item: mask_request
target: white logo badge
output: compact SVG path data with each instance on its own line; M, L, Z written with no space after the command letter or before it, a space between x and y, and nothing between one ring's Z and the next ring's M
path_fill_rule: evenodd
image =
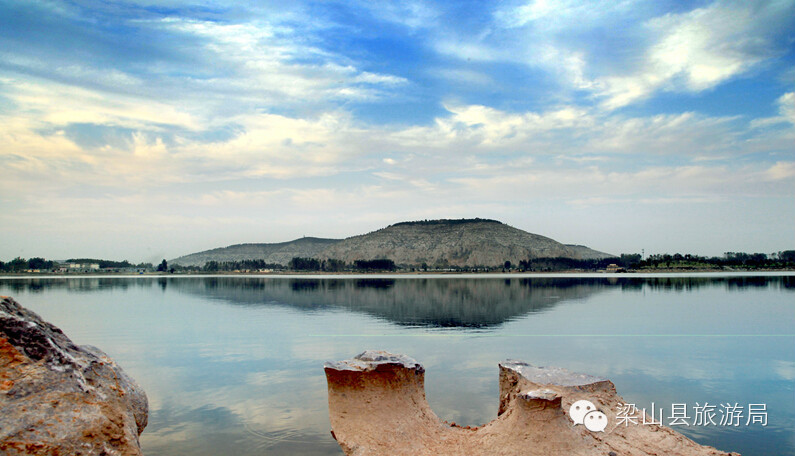
M586 428L590 431L595 432L603 432L607 425L607 418L605 414L598 410L594 410L594 411L587 413L584 419L584 424Z
M574 402L569 409L569 414L575 425L582 424L590 431L595 432L603 432L608 423L607 417L603 412L599 411L591 401L585 400L579 400Z

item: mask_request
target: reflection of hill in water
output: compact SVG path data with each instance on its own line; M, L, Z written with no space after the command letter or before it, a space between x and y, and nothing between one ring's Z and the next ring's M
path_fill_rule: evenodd
M750 277L669 277L637 278L631 276L617 278L545 278L539 277L517 278L405 278L401 279L379 278L344 278L324 279L302 278L201 277L93 278L0 280L1 294L14 294L22 291L35 292L56 288L78 293L114 289L149 289L153 287L221 300L234 305L279 305L301 310L311 310L339 308L371 315L397 324L443 327L488 327L549 308L562 301L582 298L617 287L625 291L648 289L680 292L691 291L704 287L718 287L734 290L752 287L769 287L795 291L795 277L756 276Z
M585 279L390 279L268 279L210 278L201 281L179 282L172 284L182 291L223 300L233 304L252 305L274 304L307 310L339 308L371 315L397 324L443 327L485 327L496 325L531 312L536 312L550 307L563 300L583 298L610 286L605 283L598 283Z

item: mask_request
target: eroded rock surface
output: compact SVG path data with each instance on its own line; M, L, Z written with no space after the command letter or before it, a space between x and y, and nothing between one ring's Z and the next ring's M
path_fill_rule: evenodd
M346 455L361 456L400 455L466 455L593 456L597 455L630 456L668 455L687 456L740 456L700 445L667 427L658 425L617 425L616 416L620 405L625 403L609 380L571 372L564 369L535 367L520 361L507 361L500 364L500 403L498 417L485 425L473 428L451 425L439 419L429 407L424 393L424 368L410 357L379 351L367 351L352 359L324 364L328 385L330 418L334 435ZM608 424L603 432L593 432L580 423L575 425L569 414L570 406L580 400L590 401L604 416Z
M147 424L148 405L145 393L112 359L96 347L76 345L59 329L7 297L0 297L0 455L141 455L139 436Z

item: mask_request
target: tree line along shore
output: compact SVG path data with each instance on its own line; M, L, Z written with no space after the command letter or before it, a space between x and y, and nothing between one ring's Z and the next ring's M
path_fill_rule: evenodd
M644 258L639 254L623 254L619 256L599 259L545 258L531 258L514 263L510 261L497 265L454 266L442 262L430 265L426 263L411 265L396 264L393 260L386 258L346 262L342 260L294 257L286 265L255 259L228 261L208 261L202 266L169 265L165 259L157 265L150 263L133 264L126 260L120 261L84 258L61 261L49 260L39 257L27 259L18 257L6 262L0 261L0 274L42 274L131 273L137 274L152 273L256 273L302 272L351 273L384 272L563 272L567 271L586 272L604 271L609 272L701 271L732 270L795 270L795 249L768 254L760 253L727 252L721 257L710 257L687 254L654 254Z

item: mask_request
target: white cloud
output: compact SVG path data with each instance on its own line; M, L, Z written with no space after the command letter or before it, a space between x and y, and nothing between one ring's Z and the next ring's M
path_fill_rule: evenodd
M208 52L207 57L218 70L212 79L195 81L197 91L204 85L218 92L230 92L237 97L261 103L303 103L337 99L373 100L382 97L389 88L405 84L407 79L398 76L368 72L357 69L354 62L342 56L333 54L295 38L299 32L288 27L260 21L234 24L182 19L164 19L154 25L205 39L204 49Z
M594 30L614 27L614 18L630 14L637 9L637 0L594 3L585 3L572 0L533 0L519 6L497 7L493 14L493 22L481 30L466 30L460 31L444 30L436 34L431 41L437 52L463 60L479 62L508 62L521 64L540 69L553 75L567 86L580 90L594 90L596 83L589 74L588 43L579 43L578 39Z
M645 1L632 0L604 3L584 3L571 0L533 0L521 5L496 9L492 26L475 33L439 32L432 42L438 52L464 60L483 62L513 62L544 70L558 77L564 87L588 91L599 99L603 108L611 110L643 100L659 91L700 92L750 72L782 52L781 33L788 28L787 18L795 14L795 3L788 1L758 2L735 2L719 0L700 8L648 18L654 9ZM618 30L617 34L607 36L608 50L593 43L606 41L599 37L605 30ZM645 23L638 20L647 17Z
M791 123L795 126L795 92L788 92L783 95L777 100L779 107L779 111L782 118Z
M27 119L28 124L48 125L65 125L73 123L88 123L127 126L133 128L149 128L155 125L171 125L196 130L202 122L193 114L168 102L152 100L140 97L119 94L112 96L98 90L90 90L70 85L38 81L32 78L27 80L6 78L2 82L13 89L4 95L9 98L19 107L14 117Z
M411 1L405 0L397 1L385 0L376 2L367 0L360 3L356 6L367 9L373 15L381 20L398 24L405 26L411 29L425 28L434 26L438 17L438 13L429 3L418 1Z
M764 175L770 180L780 180L789 179L795 177L795 162L778 162L765 171Z
M727 199L719 196L711 196L707 197L699 196L680 196L678 197L664 197L616 198L599 197L577 198L566 201L566 204L579 208L583 208L597 206L619 206L617 205L631 206L640 204L645 205L681 205L704 204L714 204L722 202Z
M25 231L35 230L56 249L63 239L100 238L116 232L157 240L158 234L190 251L184 226L203 233L205 240L225 237L280 241L291 237L297 226L319 227L314 235L353 234L366 222L371 229L404 217L511 216L539 203L547 208L694 206L727 195L777 201L792 193L795 96L790 90L778 99L778 115L767 120L712 116L691 112L636 116L592 106L593 98L579 105L561 89L539 99L521 99L533 90L503 95L522 78L536 85L560 78L565 86L592 94L609 109L630 104L661 91L702 91L761 67L775 51L774 37L790 4L713 3L699 9L651 19L639 34L636 20L650 15L645 2L584 3L546 0L466 21L466 28L419 2L361 2L366 9L345 36L366 42L383 31L363 28L383 25L389 38L416 35L414 51L428 44L445 55L473 61L470 66L419 51L422 78L412 81L381 68L411 69L405 61L365 62L370 57L390 59L389 51L366 46L343 49L328 41L352 22L330 23L303 4L272 15L256 11L249 18L222 14L223 20L165 19L156 14L140 20L115 19L132 30L164 40L151 48L136 48L120 60L112 47L133 35L103 36L103 46L85 50L90 59L65 55L52 62L41 56L56 55L50 47L37 54L0 50L4 64L0 118L0 164L6 172L0 182L0 217L8 251L20 239L35 239ZM412 108L427 109L438 98L449 100L445 112L429 122L387 125L354 114L363 102L387 99L376 118L390 118L392 105L406 123ZM590 46L597 34L615 24L628 26L626 38L638 38L622 50L610 43ZM443 85L418 86L430 77L444 79ZM263 226L283 231L259 238ZM88 35L98 31L80 21Z
M566 203L568 205L580 208L586 207L618 204L623 202L621 199L608 197L586 197L584 198L576 198L567 200Z
M612 160L609 156L589 155L559 155L555 157L560 161L565 161L574 162L580 164L595 162L604 162Z
M510 150L525 156L540 156L570 157L579 161L599 159L604 161L607 156L617 154L636 157L665 156L693 157L732 156L743 153L739 138L747 128L738 117L711 117L693 113L639 117L629 117L569 106L560 107L544 112L511 113L480 105L448 106L449 116L437 118L431 127L415 127L393 132L388 139L405 147L410 147L422 150L455 150L458 156L468 153L485 153L489 151Z
M779 115L771 117L755 119L751 122L751 126L755 128L762 128L772 126L783 123L790 123L795 125L795 92L787 92L779 97L777 100Z
M629 118L621 116L606 117L598 133L589 144L594 150L616 152L628 154L663 154L685 156L694 156L721 155L727 153L735 154L738 150L738 141L739 131L736 129L739 119L735 117L712 117L687 112L681 114L663 115Z
M668 14L651 20L646 24L651 35L657 37L653 44L647 49L640 65L633 73L610 75L596 79L597 94L604 98L603 106L609 109L621 107L645 98L659 90L699 92L708 89L750 70L776 54L774 35L781 25L780 17L793 13L793 5L789 2L771 2L760 5L753 3L733 3L718 1L706 7L679 14Z
M535 144L545 142L550 146L555 147L549 140L549 135L562 130L587 129L593 125L594 119L587 110L574 107L564 107L541 113L529 112L518 114L509 113L482 105L470 105L466 106L445 106L450 113L448 117L435 118L435 125L431 127L417 127L395 132L391 138L404 144L435 148L450 147L453 143L471 147L475 146L494 147L520 146L525 142L530 141ZM553 150L533 150L533 152L553 152Z
M452 178L451 182L457 185L457 194L465 200L498 200L505 197L505 189L510 189L511 193L521 195L525 200L550 199L578 208L601 206L647 207L651 205L674 205L691 206L695 204L717 204L740 198L753 198L770 193L787 192L787 186L792 184L792 175L781 177L790 181L776 182L770 179L767 165L759 165L735 167L723 166L647 166L631 171L614 171L596 166L563 168L538 165L514 168L495 174Z
M357 129L346 112L330 112L306 119L270 114L246 113L223 119L238 126L238 133L222 141L208 142L194 139L190 136L219 126L211 119L194 115L190 109L181 109L178 103L155 102L137 97L107 94L54 83L6 79L2 82L17 89L7 95L18 109L1 115L0 140L5 145L0 151L5 166L28 178L33 174L48 175L47 183L54 177L96 185L120 185L145 182L181 182L249 177L287 177L328 175L360 166L351 160L367 151L366 146L379 137L369 131ZM95 147L80 146L64 133L65 128L77 123L124 129L119 140L125 147L108 144Z
M151 108L144 116L150 123L185 124L164 118L164 114L180 111L209 118L218 118L257 110L314 107L323 110L336 103L353 101L368 102L392 96L410 82L401 76L370 71L360 68L364 63L325 49L319 44L316 27L329 26L314 24L318 21L306 13L270 12L263 18L252 17L243 22L200 20L174 16L143 19L116 19L138 34L162 41L139 47L130 43L131 60L120 62L113 46L119 46L116 37L102 36L105 40L77 55L47 48L27 54L11 48L0 50L0 58L4 63L4 74L20 74L33 81L40 77L75 92L78 97L92 97L97 105L101 100L107 104L105 111L113 109L116 114L125 112L126 105L115 107L112 103L137 101L139 111L143 111L146 100ZM23 83L20 77L4 91L14 94L20 90L30 95L36 85L42 88L39 98L69 97L66 89L54 94L48 94L49 84ZM60 112L60 118L45 120L101 123L106 119L94 117L97 110L72 109ZM43 101L16 96L21 103ZM47 14L57 14L56 10L48 9ZM68 102L62 106L73 106L78 103ZM62 11L60 16L72 16Z
M655 155L702 162L710 157L735 157L747 152L757 138L739 118L710 117L693 113L639 117L629 117L565 104L545 111L513 113L481 105L450 105L447 115L438 117L430 126L387 127L362 124L345 111L331 111L312 117L247 112L222 119L237 127L233 136L207 143L192 136L219 126L212 116L198 115L176 103L155 102L130 96L112 95L57 84L6 79L2 82L18 89L9 95L18 110L0 117L4 122L0 137L8 147L0 151L0 160L23 181L36 175L53 185L60 181L110 186L255 179L289 179L312 176L336 176L346 172L379 171L412 177L404 182L416 188L434 189L440 184L431 174L443 172L487 175L540 164L536 158L579 166L604 162L618 156L640 157L636 167ZM63 132L73 121L122 128L124 148L109 143L92 148L81 146ZM791 115L792 93L780 97L781 115Z
M593 84L586 75L587 62L585 53L561 42L560 35L568 35L571 27L579 29L589 16L594 22L610 12L600 8L578 5L573 2L538 1L515 9L499 10L495 12L495 25L475 34L471 30L438 32L431 41L436 52L470 62L512 62L543 69L563 79L574 88L581 89L591 88ZM463 80L477 75L450 70L440 75ZM481 75L475 79L476 83L484 83Z
M508 26L515 27L520 27L540 19L544 19L554 15L559 17L567 15L575 6L573 2L565 1L543 0L534 0L511 11L511 14L502 14L498 13L497 17L502 19ZM548 21L554 23L558 21Z
M408 83L408 80L404 78L391 75L384 75L367 72L363 72L354 78L354 82L358 82L370 84L382 84L390 86L395 85L400 85Z
M498 10L495 14L496 19L506 27L521 27L530 25L536 28L567 30L579 24L599 22L606 16L610 16L633 7L638 1L624 0L605 3L591 3L574 0L532 0L523 5L505 10Z

